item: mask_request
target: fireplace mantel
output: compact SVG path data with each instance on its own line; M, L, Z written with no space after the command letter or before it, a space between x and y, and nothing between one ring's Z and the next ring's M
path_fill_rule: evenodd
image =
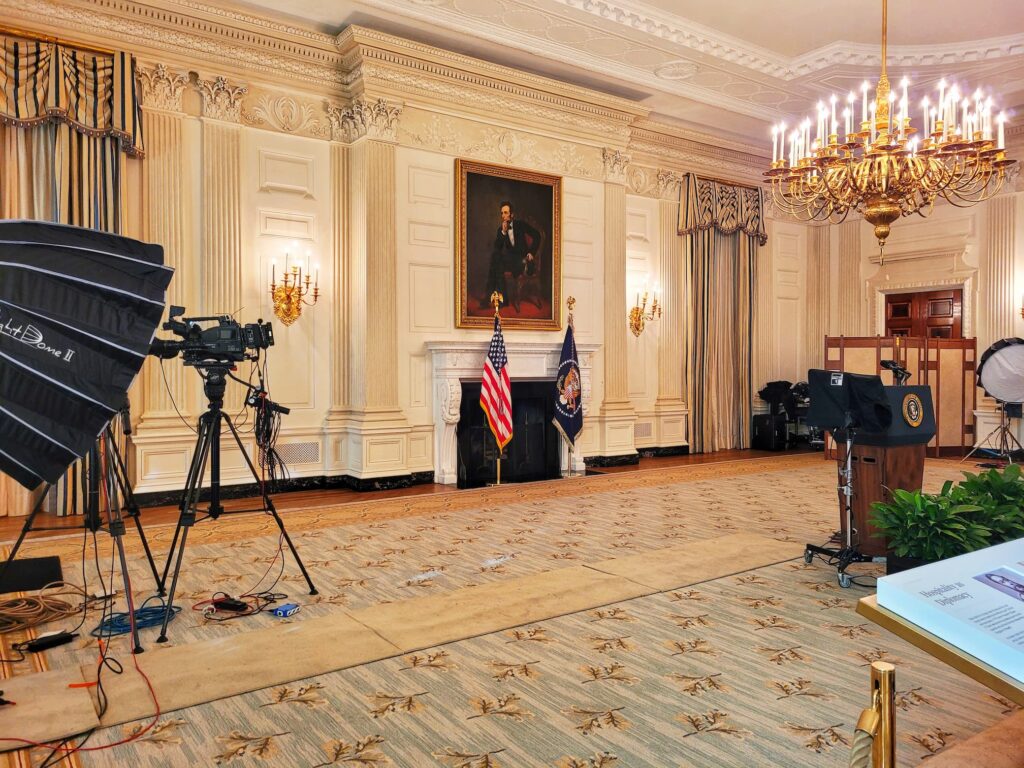
M457 454L456 431L459 420L462 394L461 381L480 381L485 356L490 344L489 339L485 341L449 341L427 342L426 346L432 367L434 431L434 460L435 482L443 484L455 484L457 480ZM560 361L562 342L511 342L506 340L509 376L513 380L538 379L555 379ZM591 410L591 371L593 356L601 345L577 343L577 353L582 376L584 417ZM573 471L585 471L583 456L576 451L573 455ZM562 467L568 465L568 452L563 440Z

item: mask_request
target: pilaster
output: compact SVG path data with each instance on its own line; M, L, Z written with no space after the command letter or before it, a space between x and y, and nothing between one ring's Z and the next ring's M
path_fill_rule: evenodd
M665 191L671 199L663 199L659 202L660 254L659 272L662 288L662 307L661 328L658 337L658 395L655 405L659 431L658 444L661 448L686 444L686 406L684 400L684 377L687 340L685 307L689 306L688 272L682 268L682 239L678 232L678 179L670 179L659 174L659 178L666 187ZM672 187L677 191L671 195Z
M1014 272L1016 229L1016 200L1013 194L997 196L987 202L985 216L985 241L988 245L982 252L978 273L980 281L981 297L980 305L988 309L979 314L980 321L977 334L979 354L990 346L994 341L1014 335L1014 322L1019 310L1014 290Z
M167 295L167 305L190 306L191 260L187 252L191 226L189 194L191 187L185 155L184 120L181 103L182 92L189 79L186 74L169 71L160 63L152 69L140 69L145 117L147 158L142 167L144 189L147 200L145 206L144 239L163 245L165 264L175 270ZM137 436L144 437L156 431L171 429L179 434L186 429L177 413L190 422L192 405L184 367L177 361L161 361L150 357L145 366L145 401Z
M626 232L626 167L630 160L629 156L619 150L605 149L603 153L604 163L604 256L605 260L604 291L604 400L601 407L601 456L635 455L634 426L636 415L630 401L628 388L626 279L627 275Z
M808 368L822 368L824 361L824 338L827 334L830 306L830 282L829 278L831 226L824 225L809 227L808 260L808 279L806 295L807 329L805 341L805 358Z
M335 259L344 262L337 271L339 296L343 296L347 316L335 319L334 330L343 347L333 353L334 372L340 379L333 391L327 431L333 433L333 465L358 478L388 477L409 475L409 426L400 406L398 393L397 322L394 306L397 284L395 146L401 105L379 99L375 102L358 100L347 107L328 107L333 140L348 142L347 146L332 146L332 170L335 182L343 183L347 201L334 200Z
M179 305L195 311L195 259L192 248L194 225L192 194L194 181L191 177L188 156L192 147L186 135L186 119L182 106L183 92L188 83L188 75L158 64L151 69L141 69L139 73L143 96L147 158L142 164L144 204L143 239L163 245L165 264L176 270L167 291L167 305ZM190 458L189 449L194 441L191 429L195 416L193 372L176 359L162 361L151 357L144 366L142 413L131 440L136 466L136 491L165 490L171 485L179 487Z
M861 275L861 245L860 238L861 222L859 219L838 224L839 241L839 335L856 336L863 334L863 299Z

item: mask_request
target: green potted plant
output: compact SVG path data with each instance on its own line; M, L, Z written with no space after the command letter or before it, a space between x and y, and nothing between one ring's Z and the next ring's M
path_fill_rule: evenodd
M1024 536L1024 480L1019 465L1010 465L1004 470L992 470L977 475L965 472L965 480L956 485L948 480L937 495L916 491L894 490L890 501L873 503L871 521L877 530L876 536L886 537L888 546L887 573L893 573L918 565L951 557Z

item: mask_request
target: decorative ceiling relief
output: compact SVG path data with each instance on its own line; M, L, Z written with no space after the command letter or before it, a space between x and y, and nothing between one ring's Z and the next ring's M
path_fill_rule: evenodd
M655 76L665 80L687 80L691 78L700 71L700 66L694 62L682 60L674 60L661 65L654 70Z
M310 104L298 101L294 98L285 96L276 97L266 94L262 94L250 111L242 109L242 118L247 125L275 130L286 133L311 136L318 138L329 138L331 133L330 125L316 117L316 108Z
M528 169L543 171L581 178L596 178L599 174L599 162L596 149L518 131L483 125L469 121L429 114L421 111L411 111L401 127L400 136L402 143L461 157Z

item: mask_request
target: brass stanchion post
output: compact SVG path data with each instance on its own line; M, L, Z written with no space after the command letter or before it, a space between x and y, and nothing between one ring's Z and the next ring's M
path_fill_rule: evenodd
M872 763L875 768L895 768L895 709L894 704L895 682L895 667L891 663L876 661L871 664L871 685L872 697L876 700L881 721L873 744Z

